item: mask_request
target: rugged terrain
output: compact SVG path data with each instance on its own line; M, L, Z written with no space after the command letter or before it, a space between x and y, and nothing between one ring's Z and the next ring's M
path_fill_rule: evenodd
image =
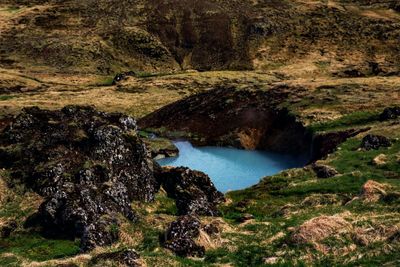
M400 84L400 4L395 0L291 0L199 1L193 0L49 1L0 0L0 167L0 266L260 266L264 265L287 266L398 266L400 261L400 182L400 110ZM266 177L256 186L222 195L214 189L207 176L187 169L161 169L151 161L151 157L176 153L169 140L183 137L199 144L227 145L249 149L263 149L309 155L310 163L303 168L288 170L271 177ZM150 138L154 132L163 138L156 141Z

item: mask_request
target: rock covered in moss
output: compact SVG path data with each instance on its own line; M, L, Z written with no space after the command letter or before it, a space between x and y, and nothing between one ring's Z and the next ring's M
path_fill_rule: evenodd
M108 245L118 239L118 222L116 214L120 213L130 220L135 220L136 216L130 205L133 200L152 201L157 188L151 159L140 139L136 137L136 123L133 118L121 114L100 112L91 107L68 106L58 111L50 111L37 108L25 108L0 135L0 161L2 166L11 169L11 183L22 182L27 187L35 191L45 199L33 221L39 224L45 233L53 236L80 237L82 250L89 250L98 245Z
M135 250L131 249L123 249L123 250L112 252L108 252L100 254L94 257L90 262L92 264L99 264L99 267L101 263L109 261L118 264L118 266L133 267L138 267L143 265L139 263L140 256Z
M368 134L362 139L361 148L362 148L366 150L378 149L382 147L389 147L391 146L391 142L386 136Z
M200 235L200 231L201 225L200 221L194 216L190 215L185 215L180 217L175 221L171 223L166 231L162 240L164 247L171 250L179 256L185 257L192 256L203 257L205 253L205 249L203 246L199 246L194 240L196 238Z
M319 164L313 164L313 166L312 167L318 178L330 178L336 176L338 173L338 171L332 167L327 165Z
M160 184L165 190L167 192L168 196L175 199L177 208L180 215L192 214L208 216L215 216L220 215L216 206L224 201L224 197L222 193L217 190L207 175L201 172L182 167L176 168L165 167L157 176L157 178Z

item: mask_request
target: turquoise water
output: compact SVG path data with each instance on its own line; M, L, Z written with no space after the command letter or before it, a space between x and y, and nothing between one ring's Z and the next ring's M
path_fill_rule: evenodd
M304 166L308 160L304 157L294 157L294 156L262 151L251 151L232 148L220 147L193 147L188 141L178 141L174 143L180 151L179 156L175 157L158 160L158 163L163 166L181 166L188 167L195 170L201 171L209 175L217 189L222 192L226 192L232 190L237 190L246 188L258 183L261 178L278 173L283 170L291 168Z

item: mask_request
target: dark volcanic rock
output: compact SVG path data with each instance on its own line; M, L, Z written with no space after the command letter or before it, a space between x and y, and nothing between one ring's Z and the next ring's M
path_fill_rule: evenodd
M316 174L318 178L328 178L336 176L338 173L334 168L326 165L314 164L312 165L313 169Z
M171 223L164 236L162 241L164 247L171 250L180 256L186 257L187 256L194 256L203 257L206 249L202 246L197 245L193 239L199 236L200 232L201 222L195 217L190 215L186 215L180 217L175 221Z
M384 121L398 118L399 116L400 118L400 107L388 107L390 108L385 108L383 112L380 114L379 119L382 121Z
M245 213L247 214L244 214L236 219L237 222L242 223L243 223L250 220L254 219L255 217L251 214Z
M118 222L116 214L120 213L130 220L135 220L136 216L130 205L133 200L152 201L157 187L153 172L153 166L146 149L136 134L136 121L130 117L120 114L111 114L99 112L90 107L68 106L59 111L50 111L33 108L26 109L7 126L0 136L0 167L11 168L11 183L21 182L45 198L35 219L30 221L39 223L45 234L72 238L80 236L82 250L89 250L98 245L108 245L118 239Z
M167 167L163 169L161 173L157 175L157 179L162 187L166 190L168 196L175 199L177 208L180 215L192 214L210 216L217 216L219 213L216 206L225 200L223 194L216 189L208 176L202 172L190 170L190 169L182 167L176 168L169 168Z
M104 253L98 255L93 258L90 262L90 263L95 264L101 263L103 261L111 261L119 264L121 264L117 266L136 267L142 266L138 261L140 258L139 254L134 250L132 249L125 249L123 250L114 252Z
M368 134L362 139L361 148L368 150L374 149L378 149L381 147L387 147L391 146L391 142L388 138L384 136Z
M312 154L311 161L313 161L324 158L329 154L335 151L338 146L349 138L353 137L361 133L369 130L371 128L364 128L362 129L351 129L342 131L317 134L313 139Z
M0 237L3 238L8 238L11 234L11 233L15 231L15 230L18 226L17 222L13 220L12 220L5 225L0 228Z
M116 85L119 82L126 79L126 78L130 76L134 76L135 74L135 72L131 71L128 72L118 73L113 79L112 85Z

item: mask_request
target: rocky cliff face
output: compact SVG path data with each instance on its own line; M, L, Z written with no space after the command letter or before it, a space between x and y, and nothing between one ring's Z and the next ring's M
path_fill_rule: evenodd
M116 214L120 213L133 222L138 218L130 205L133 200L148 202L153 200L157 188L151 159L147 157L147 152L140 139L136 137L136 123L133 118L120 114L110 114L99 112L90 107L69 106L59 111L48 111L35 108L26 108L4 131L0 137L1 146L0 155L1 167L11 168L11 184L21 182L45 198L37 214L28 221L29 226L39 224L45 234L71 238L80 237L82 250L88 250L97 245L108 245L118 239L118 220Z
M295 117L290 115L287 110L276 107L287 97L288 92L278 87L267 91L260 91L238 90L234 88L220 88L196 95L187 98L167 106L141 119L139 123L142 128L154 128L165 127L170 131L182 131L196 137L194 141L200 144L215 145L227 145L249 149L264 149L273 151L300 154L309 152L311 145L311 136L300 122L296 121Z
M40 195L44 200L36 213L25 222L25 227L37 227L45 236L71 239L80 238L82 251L92 250L94 247L110 245L119 239L119 229L123 215L128 221L135 222L140 218L131 206L132 201L149 202L153 201L161 185L175 201L180 215L203 215L214 216L218 215L217 205L224 200L223 194L217 191L207 175L187 169L181 168L161 170L158 164L152 161L150 153L137 135L136 122L133 118L119 113L104 113L87 106L68 106L58 111L42 110L36 107L24 109L18 116L5 122L0 137L0 167L8 169L11 174L7 181L10 187L22 185Z

